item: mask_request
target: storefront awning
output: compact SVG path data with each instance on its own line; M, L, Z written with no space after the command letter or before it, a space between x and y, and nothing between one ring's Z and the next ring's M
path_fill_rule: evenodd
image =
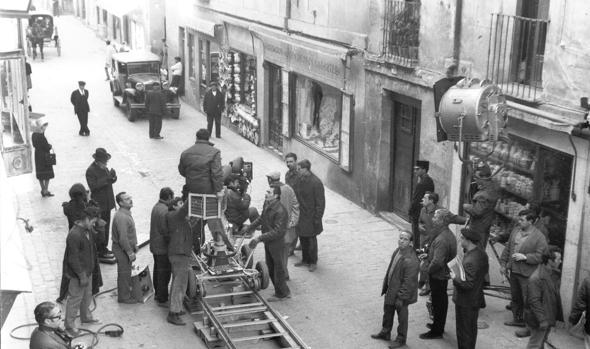
M215 35L215 27L217 26L221 26L221 24L199 18L198 18L196 22L195 23L195 27L196 31L203 33L212 37L216 36Z
M127 0L123 1L117 0L99 0L97 5L101 8L114 15L118 17L121 17L141 8L142 4L142 0Z
M28 14L32 0L0 0L0 17L9 18L24 18L28 17Z
M550 112L522 105L511 101L506 101L509 108L509 117L523 121L531 124L536 125L555 131L571 134L577 123L576 123L558 115Z

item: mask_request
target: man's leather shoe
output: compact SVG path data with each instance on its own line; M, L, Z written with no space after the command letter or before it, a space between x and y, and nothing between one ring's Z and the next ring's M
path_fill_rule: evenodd
M167 308L169 308L169 303L168 301L162 302L157 301L157 305L160 307Z
M521 327L525 327L525 323L521 320L522 321L513 321L515 320L511 321L504 322L504 325L508 326Z
M422 339L426 340L433 339L441 339L443 338L442 334L437 334L431 331L425 333L423 333L419 335L419 338Z
M165 138L161 136L157 136L153 138L159 140Z
M527 328L523 329L520 329L516 331L515 332L516 337L521 338L525 338L531 336L531 333L529 329Z
M374 339L379 339L383 340L388 341L392 338L391 337L390 333L380 332L379 333L370 335L372 336L370 337Z
M94 318L92 319L81 321L81 323L86 324L99 324L101 320Z
M506 310L512 310L512 304L510 303L505 306Z
M272 296L267 299L268 302L277 302L292 298L291 297L290 293L289 295L282 297L278 297L275 295Z
M394 349L402 347L406 345L405 342L395 341L393 341L390 346L387 347L390 349Z
M432 329L433 325L433 323L427 323L426 326L428 329Z
M186 315L186 312L185 311L181 311L177 313L180 317L181 316Z
M302 244L298 244L294 249L294 250L299 251L301 251L302 250L301 245Z
M317 265L315 264L310 264L308 268L309 272L313 272L317 269Z
M167 321L172 324L179 326L182 326L187 324L181 319L177 313L169 313L167 317Z
M296 267L309 267L309 264L302 262L298 262L293 265Z
M431 290L427 288L420 290L419 295L421 296L425 296L430 294L431 292Z

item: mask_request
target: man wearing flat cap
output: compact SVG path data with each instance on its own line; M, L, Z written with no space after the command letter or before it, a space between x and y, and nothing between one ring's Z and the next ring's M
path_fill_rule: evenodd
M459 349L474 349L476 346L477 332L478 329L477 324L479 309L485 307L485 300L483 291L485 276L488 272L489 267L488 262L488 256L479 244L481 237L479 233L469 228L465 228L461 230L460 243L464 251L464 255L462 261L462 268L464 271L464 275L458 275L451 269L450 274L454 287L453 302L455 303L456 319L456 334Z
M433 181L428 175L429 167L429 162L425 161L419 160L414 167L414 171L416 178L416 182L412 194L412 198L409 211L410 220L412 225L412 232L414 236L414 245L417 249L421 247L419 224L419 219L422 206L422 200L426 192L435 192L435 189Z
M203 105L203 110L207 116L207 129L210 135L212 134L213 126L213 122L215 122L215 132L216 138L220 138L221 136L220 132L221 114L225 107L225 100L224 96L222 92L218 90L218 86L217 82L213 81L210 84L210 88L205 95Z
M95 152L92 156L95 160L88 168L86 172L86 178L88 186L91 192L91 198L98 203L101 211L101 219L105 221L105 233L104 240L99 243L97 247L100 260L109 263L114 263L114 256L111 251L107 248L109 236L111 217L111 211L115 206L115 199L112 184L117 181L117 175L114 169L108 169L107 164L112 156L103 148L97 148Z
M286 210L288 215L287 230L284 238L285 242L284 266L286 274L286 279L290 280L288 269L288 258L292 253L292 247L297 238L296 226L297 226L299 219L299 204L295 193L291 186L285 184L280 181L280 171L274 171L266 174L270 188L271 187L279 187L281 190L280 202Z
M490 229L496 217L495 212L495 208L498 197L498 189L491 179L491 169L487 164L482 163L476 169L474 175L474 185L471 186L474 193L471 204L463 204L464 211L470 215L468 227L472 230L480 235L479 245L485 252L489 238Z
M395 312L398 316L397 337L388 348L397 348L405 346L406 342L408 326L408 308L409 304L417 303L417 289L419 266L419 262L412 246L413 237L410 231L401 231L399 235L398 247L393 253L382 286L382 295L384 295L384 313L382 323L382 328L380 332L371 336L372 338L389 341L393 327Z
M88 128L88 114L90 110L88 102L89 92L85 88L86 83L83 81L78 81L78 89L74 90L71 94L70 98L71 102L74 107L74 111L78 118L80 125L79 136L89 136L90 132Z

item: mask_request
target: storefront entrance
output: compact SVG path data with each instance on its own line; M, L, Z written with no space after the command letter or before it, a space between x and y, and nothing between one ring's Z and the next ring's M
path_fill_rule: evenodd
M392 97L392 121L391 178L392 208L395 213L408 220L408 213L410 205L413 186L413 166L418 152L419 138L419 134L417 133L420 116L420 102L410 98L394 94Z
M282 95L282 84L281 71L280 67L272 64L268 64L269 84L269 97L268 101L269 119L269 142L268 144L270 148L282 154L283 150L282 123L282 107L281 103Z

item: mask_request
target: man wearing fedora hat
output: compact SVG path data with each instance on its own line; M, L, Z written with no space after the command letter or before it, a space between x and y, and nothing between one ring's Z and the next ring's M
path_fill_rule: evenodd
M456 320L456 334L459 349L471 349L475 348L478 328L477 322L479 309L485 307L485 300L483 291L485 276L488 272L489 267L487 254L480 246L479 242L482 236L479 233L469 228L465 228L461 230L460 243L465 252L462 261L462 268L464 271L464 275L458 275L450 268L450 275L454 285L454 292L452 300L455 304Z
M75 90L71 94L71 102L74 107L74 111L78 118L80 125L79 135L84 136L89 136L90 132L88 128L88 114L90 110L88 102L89 92L85 88L86 83L83 81L78 81L79 88Z
M203 105L203 110L207 116L207 129L211 135L212 134L213 122L215 122L215 131L216 138L221 138L220 131L221 114L225 107L225 100L222 92L218 90L218 83L213 80L210 84L210 88L205 95Z
M86 172L86 178L88 186L91 192L91 198L97 202L101 210L101 218L106 222L104 239L97 247L100 261L108 263L114 263L114 256L111 251L107 248L109 236L111 217L111 211L115 206L115 199L112 184L117 181L117 175L114 169L108 169L107 164L111 156L104 148L97 148L95 152L92 156L95 160L88 168Z
M412 198L409 211L409 214L412 226L412 231L414 238L414 246L419 249L421 246L419 226L419 219L422 206L422 200L426 192L435 192L435 189L433 181L428 175L429 167L429 161L417 160L414 168L414 172L416 176L416 182L412 194Z

